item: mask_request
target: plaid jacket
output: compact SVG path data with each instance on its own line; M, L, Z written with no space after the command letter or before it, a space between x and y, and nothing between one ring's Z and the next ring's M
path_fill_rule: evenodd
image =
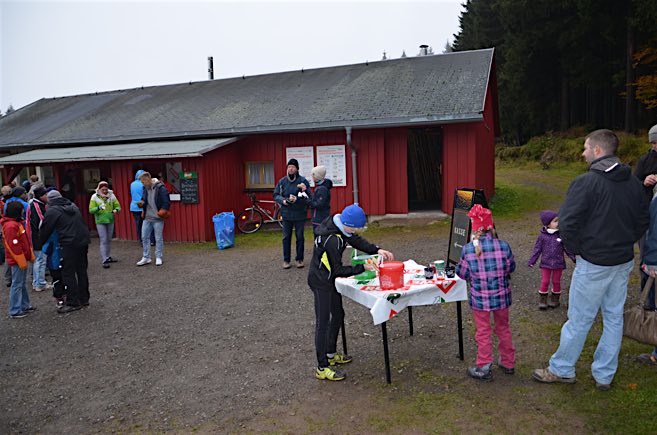
M471 307L476 310L493 311L507 308L511 306L511 287L509 281L510 275L515 269L515 260L509 244L505 241L493 238L491 234L485 234L479 241L481 249L481 256L477 256L472 242L464 246L459 264L457 265L456 272L461 278L469 282L471 286L469 302Z

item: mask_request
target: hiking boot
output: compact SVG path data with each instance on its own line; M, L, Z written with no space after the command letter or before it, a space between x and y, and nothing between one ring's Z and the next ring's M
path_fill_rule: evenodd
M56 311L60 314L64 314L79 310L83 307L80 305L74 306L64 305L66 306L59 307Z
M596 388L600 391L606 391L610 390L611 386L610 384L606 384L600 383L596 381Z
M468 376L478 380L487 381L493 381L493 376L491 368L493 363L489 363L481 367L477 366L468 368L467 371Z
M560 304L560 300L559 302L560 297L560 293L551 293L547 304L549 308L557 308Z
M548 302L547 304L548 299L548 295L547 293L543 294L544 293L539 293L539 303L538 305L540 310L546 310L548 307Z
M138 266L142 266L148 264L150 264L152 260L149 258L143 257L135 264Z
M283 269L290 269L291 265L290 262L285 261L283 264Z
M557 376L550 371L548 367L544 369L538 369L534 370L533 374L533 378L538 381L544 383L558 383L573 384L576 382L576 378L574 377L569 378Z
M346 378L346 373L341 370L335 370L329 367L324 368L316 368L315 375L316 378L321 380L340 381Z
M651 353L644 353L646 354L641 354L637 356L636 360L645 364L653 366L657 366L657 357Z
M498 366L504 374L510 375L514 375L515 371L515 370L512 366L511 368L503 366L499 360L497 364Z
M328 363L329 361L330 366L345 364L352 362L352 357L348 355L337 353L332 357L328 358Z
M296 261L296 267L299 268L303 268L304 266L304 265L303 261Z

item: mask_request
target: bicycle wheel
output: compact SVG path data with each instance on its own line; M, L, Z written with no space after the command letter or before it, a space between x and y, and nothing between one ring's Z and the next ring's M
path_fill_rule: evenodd
M280 207L275 212L274 217L281 228L283 227L283 220Z
M263 216L261 212L252 208L248 208L241 213L238 217L237 222L238 229L243 233L253 233L259 230L263 223Z

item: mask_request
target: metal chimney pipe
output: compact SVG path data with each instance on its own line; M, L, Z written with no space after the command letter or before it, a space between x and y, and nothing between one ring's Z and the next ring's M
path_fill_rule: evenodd
M428 48L429 46L425 44L423 44L419 46L420 48L420 56L424 56L428 55Z
M211 56L207 58L208 60L208 78L209 80L213 80L214 78L213 61L213 57Z

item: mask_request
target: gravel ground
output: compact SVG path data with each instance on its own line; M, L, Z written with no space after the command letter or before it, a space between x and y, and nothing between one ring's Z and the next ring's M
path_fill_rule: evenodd
M98 260L98 239L90 246L91 307L66 315L57 315L50 294L30 292L38 311L21 320L7 318L7 291L0 301L0 433L71 433L175 430L181 432L257 431L271 428L272 420L284 420L287 428L307 429L303 416L317 413L318 403L337 394L348 398L355 408L385 385L380 328L373 325L368 310L348 300L345 305L349 351L357 359L347 367L349 378L343 383L319 382L313 378L314 356L313 333L314 318L312 295L306 284L307 268L282 270L280 246L252 249L238 247L220 252L205 245L166 245L164 266L134 267L141 251L135 242L113 242L113 255L121 260L105 271ZM475 352L469 308L464 303L465 339L465 362L455 358L458 351L454 305L417 308L414 312L415 336L409 337L406 311L388 324L393 372L393 386L421 386L417 371L424 368L442 376L464 378L464 369L473 361ZM537 216L533 221L498 222L501 237L512 243L519 270L513 275L514 299L511 322L526 321L537 323L562 322L566 317L566 307L539 313L536 307L537 272L525 266L539 228ZM412 259L422 263L446 256L449 226L416 221L372 240L393 251L399 260ZM545 361L550 355L538 355L528 337L516 337L519 362ZM532 383L527 376L499 381L499 389ZM570 263L562 281L566 290L572 268ZM306 264L310 259L310 242L306 241ZM559 338L551 338L555 348Z

